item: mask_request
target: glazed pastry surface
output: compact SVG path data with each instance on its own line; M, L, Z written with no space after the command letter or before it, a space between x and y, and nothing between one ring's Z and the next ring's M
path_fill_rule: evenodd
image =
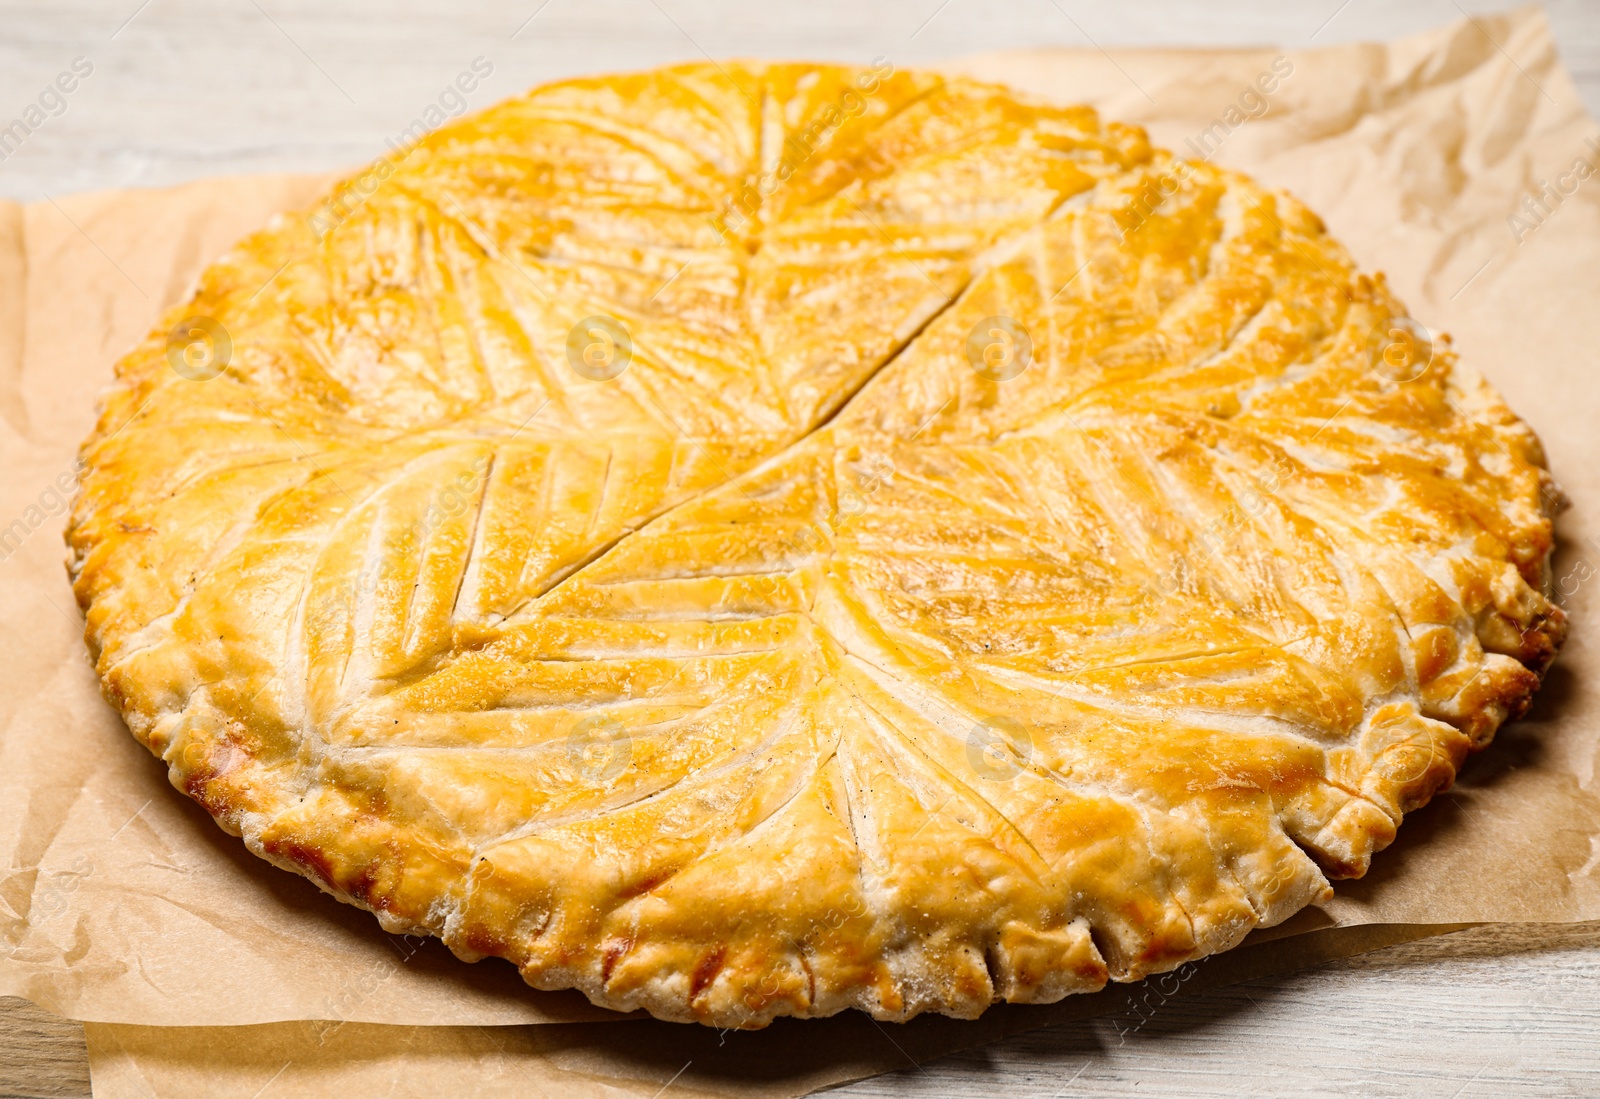
M1331 893L1328 879L1361 875L1401 822L1528 703L1565 630L1547 595L1554 491L1535 435L1288 196L1150 147L1141 131L974 83L878 70L709 64L550 85L445 127L237 245L116 369L72 518L70 567L105 693L182 789L258 854L375 913L388 930L436 934L463 958L508 957L537 988L575 988L608 1007L732 1027L859 1008L888 1021L932 1011L971 1017L996 1000L1045 1002L1221 951Z

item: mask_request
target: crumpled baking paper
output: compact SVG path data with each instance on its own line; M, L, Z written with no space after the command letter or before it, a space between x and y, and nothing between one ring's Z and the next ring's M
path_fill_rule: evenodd
M165 782L164 767L137 745L99 695L64 572L60 534L75 478L74 456L114 362L188 286L205 264L274 212L307 204L326 179L257 176L0 206L0 663L0 994L23 995L61 1014L88 1021L98 1089L113 1065L134 1071L164 1048L172 1071L223 1072L214 1040L159 1028L323 1021L316 1044L407 1036L387 1057L460 1067L477 1057L456 1027L597 1021L682 1045L704 1041L668 1024L619 1020L573 994L530 991L505 962L459 963L438 944L384 935L371 917L256 859ZM1321 214L1366 270L1383 270L1419 322L1453 338L1464 365L1482 371L1543 437L1554 472L1574 506L1559 524L1556 594L1573 619L1572 636L1530 714L1469 763L1455 789L1411 817L1364 881L1338 884L1338 897L1253 940L1311 961L1330 943L1375 942L1387 933L1358 925L1600 920L1600 796L1594 774L1600 739L1594 588L1600 585L1600 464L1593 461L1600 402L1589 319L1600 287L1600 135L1559 62L1543 14L1530 8L1395 42L1304 51L1042 50L974 58L945 66L1147 125L1158 144L1234 168L1291 191ZM832 1069L771 1082L769 1094L790 1094L906 1063L881 1035L910 1033L856 1017L773 1028ZM543 1028L508 1054L532 1080L567 1060L629 1095L649 1042L585 1037L595 1026ZM931 1020L925 1055L992 1038L1012 1015L1046 1021L1084 1007L996 1010L976 1024ZM287 1031L230 1030L266 1050ZM560 1041L589 1042L585 1059L553 1052ZM1219 981L1237 964L1226 956L1204 963ZM713 1087L692 1068L675 1088Z

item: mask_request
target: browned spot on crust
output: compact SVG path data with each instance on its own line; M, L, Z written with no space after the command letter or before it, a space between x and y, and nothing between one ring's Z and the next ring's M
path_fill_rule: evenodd
M263 848L271 855L284 859L304 868L309 875L331 888L337 888L332 863L320 849L297 840L289 839L263 841Z
M701 957L692 974L690 989L690 1000L697 998L705 989L709 987L723 967L725 955L725 948L719 946Z
M618 896L623 899L632 899L651 892L678 874L682 868L678 866L671 866L662 869L635 882L627 888L619 891Z
M627 939L618 939L610 941L603 951L601 969L601 977L603 982L608 982L615 967L633 946L632 941Z
M480 925L474 925L462 934L461 941L468 950L478 954L505 957L510 956L510 945L503 939L494 935L487 929Z

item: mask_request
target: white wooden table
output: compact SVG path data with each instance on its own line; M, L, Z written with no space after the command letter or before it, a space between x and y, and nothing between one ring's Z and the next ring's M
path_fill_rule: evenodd
M0 195L25 201L85 189L164 184L222 173L329 169L367 161L478 57L494 65L473 107L552 77L710 57L751 56L863 61L882 55L901 67L975 51L1038 45L1313 45L1403 35L1505 5L1489 0L1321 0L1303 5L1274 0L1126 0L1115 6L1061 0L817 0L779 5L746 0L498 0L471 5L415 0L5 0L0 32L0 127L79 57L93 68L64 106L0 162ZM1136 1031L1117 1018L1045 1030L854 1085L851 1095L1114 1096L1360 1095L1377 1097L1600 1096L1600 925L1568 928L1481 928L1390 949L1313 970L1172 1000ZM81 1031L17 1001L0 1001L0 1096L87 1095L88 1073ZM1562 52L1592 112L1600 113L1600 2L1553 0L1547 6Z

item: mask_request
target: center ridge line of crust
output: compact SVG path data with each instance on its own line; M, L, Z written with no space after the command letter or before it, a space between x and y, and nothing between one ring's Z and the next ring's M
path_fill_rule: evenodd
M560 577L530 600L530 604L538 601L581 573L654 522L673 511L693 504L700 499L730 485L772 463L776 462L831 426L869 385L898 361L927 329L956 305L992 261L988 257L1005 255L1014 249L1041 225L1056 214L1066 200L1062 198L1035 222L985 250L984 255L956 289L854 387L845 393L823 418L802 434L749 469L729 476L727 480L709 486L649 518L637 528L621 533L614 539L600 546L570 572ZM501 618L500 622L510 621L523 608L519 607Z

